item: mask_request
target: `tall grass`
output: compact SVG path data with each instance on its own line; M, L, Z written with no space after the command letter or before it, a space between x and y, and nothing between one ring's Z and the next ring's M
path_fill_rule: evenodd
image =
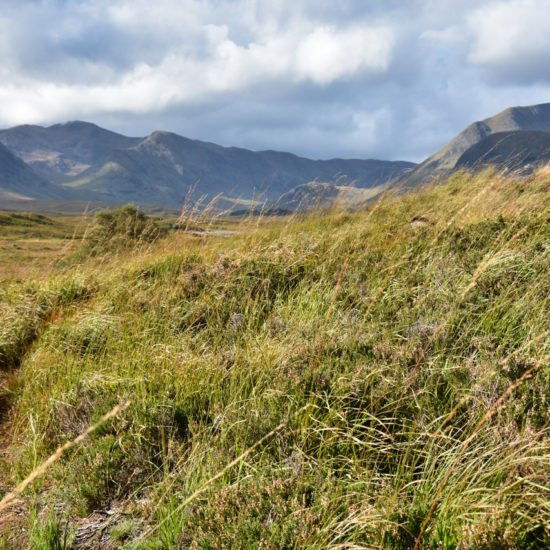
M6 330L10 358L3 368L16 370L9 423L12 436L4 469L13 486L125 398L133 404L117 417L95 430L79 448L71 448L24 494L30 507L46 519L57 513L57 524L75 530L98 510L113 511L97 530L96 545L112 532L111 543L131 548L542 548L550 546L549 446L550 350L550 176L542 170L525 183L487 172L474 177L459 173L443 185L412 195L384 197L368 211L243 221L236 234L220 238L174 233L148 248L83 262L33 286L32 300L16 284L1 294L13 325L34 318L31 339ZM38 296L64 286L75 280L88 289L70 299L50 299L45 313L37 312ZM33 543L21 533L21 544Z

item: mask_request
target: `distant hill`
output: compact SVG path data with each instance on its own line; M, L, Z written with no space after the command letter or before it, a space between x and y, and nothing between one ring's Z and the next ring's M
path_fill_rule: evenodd
M300 185L285 193L275 200L268 203L263 207L263 211L267 213L304 212L316 209L331 208L337 206L347 207L358 206L362 204L382 191L384 186L379 186L366 189L339 185L332 183L311 182L309 183Z
M257 198L263 201L276 198L297 186L317 179L365 188L376 186L398 179L416 165L408 162L351 159L311 160L288 153L272 151L253 151L189 139L172 133L158 131L145 138L128 137L109 131L87 122L75 121L46 127L24 125L0 131L0 141L16 155L22 158L40 180L52 184L48 197L34 185L12 182L25 197L42 198L101 201L109 203L124 203L155 204L178 209L192 194L194 200L204 196L207 201L221 195L220 203L225 207L240 199L247 201Z
M26 199L30 198L49 199L58 199L68 195L64 190L49 182L37 174L26 164L21 159L17 157L3 145L0 143L0 199Z
M124 149L138 144L144 138L130 138L104 129L94 124L78 121L74 121L63 124L57 124L46 128L32 125L24 125L0 131L0 141L15 154L22 159L37 173L51 182L56 183L68 181L99 161L109 152L114 149Z
M455 165L457 169L483 168L490 165L501 171L509 171L521 175L526 175L532 172L537 168L550 162L550 133L537 131L514 131L510 132L499 132L486 137L471 147L460 156Z
M271 151L256 152L234 147L224 147L211 143L193 140L169 132L155 132L136 146L125 150L114 150L107 154L103 161L85 171L67 185L99 200L126 202L146 202L169 206L181 205L193 189L194 199L205 196L208 200L218 196L246 199L274 199L298 185L317 179L350 184L363 188L370 188L398 178L413 167L413 163L400 161L354 160L335 159L323 161L315 161L287 153Z
M550 103L523 107L512 107L482 121L474 122L441 149L420 164L413 170L402 178L403 183L410 187L440 178L456 168L459 158L470 148L492 134L503 132L522 131L535 131L550 132ZM515 143L519 143L519 138L515 138Z

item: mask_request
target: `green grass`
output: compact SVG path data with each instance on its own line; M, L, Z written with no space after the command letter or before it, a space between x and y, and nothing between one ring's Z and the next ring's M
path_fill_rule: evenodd
M473 178L459 173L444 185L415 194L382 199L368 211L242 221L229 238L176 233L131 253L111 253L53 270L45 280L9 283L1 288L3 371L13 373L5 393L11 438L3 466L6 489L26 477L60 445L72 439L125 398L131 405L56 462L23 496L31 509L49 519L61 536L75 531L94 510L116 511L102 531L123 548L413 548L420 534L420 548L535 549L550 545L550 448L548 436L550 385L550 175L542 171L525 184L486 173Z

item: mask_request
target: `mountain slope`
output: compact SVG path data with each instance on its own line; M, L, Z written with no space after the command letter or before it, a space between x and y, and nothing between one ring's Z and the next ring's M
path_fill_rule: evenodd
M408 187L440 178L455 168L458 160L468 149L488 136L500 132L507 132L520 130L550 132L550 103L523 107L512 107L482 121L475 122L469 126L446 145L415 168L411 173L406 175L403 180Z
M64 190L50 183L36 173L20 159L0 143L0 199L24 199L31 198L50 199L58 199L68 195Z
M486 137L462 154L456 163L455 167L468 169L479 168L490 165L494 166L500 171L509 171L524 175L531 173L537 168L550 162L550 133L537 131L514 131L510 132L499 132Z
M101 160L109 152L114 149L123 149L137 145L143 138L131 138L104 129L94 124L78 121L74 121L63 124L57 124L46 128L32 125L24 125L0 131L0 141L15 154L21 158L40 175L52 182L57 183L63 182L73 178Z
M314 161L286 153L271 151L256 152L234 147L224 147L211 143L192 140L169 132L155 132L136 146L128 149L111 151L102 162L86 171L67 185L104 200L146 202L172 206L183 203L193 189L195 198L206 196L209 200L221 194L225 197L273 199L296 186L317 179L344 182L367 188L385 183L398 178L413 167L414 163L371 160L351 160L335 159L324 161Z

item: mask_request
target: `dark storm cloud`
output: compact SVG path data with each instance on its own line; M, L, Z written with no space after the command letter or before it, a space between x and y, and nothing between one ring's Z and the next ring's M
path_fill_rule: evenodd
M3 0L0 15L0 126L28 123L48 123L83 118L132 135L146 135L159 127L199 139L252 148L288 150L315 158L342 157L423 159L473 120L484 118L508 106L550 101L550 4L545 0L472 1L468 0L421 0L403 1L263 0L41 0Z

